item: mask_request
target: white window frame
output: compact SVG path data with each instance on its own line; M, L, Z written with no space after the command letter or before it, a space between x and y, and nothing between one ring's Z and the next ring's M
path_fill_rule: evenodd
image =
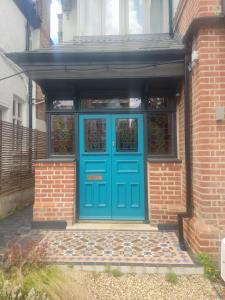
M12 118L13 124L23 126L23 103L24 101L18 96L14 94L13 97L13 101L12 114ZM18 108L20 104L21 106L21 116L19 116L19 110ZM14 106L14 102L15 104L15 113L13 108Z
M119 0L119 31L118 35L122 35L129 34L129 0ZM105 15L104 13L105 9L105 5L107 2L107 0L95 0L98 6L98 14L99 14L101 18L100 23L100 27L97 31L97 35L107 35L106 33L105 22ZM144 34L151 33L150 23L150 19L151 1L153 0L143 0L144 8L144 17L143 32L140 34ZM81 12L83 0L77 0L77 30L76 34L79 36L83 35L82 32L81 24L82 24L81 20L82 14ZM169 32L169 23L168 25L168 34ZM169 16L169 12L168 10L168 14Z

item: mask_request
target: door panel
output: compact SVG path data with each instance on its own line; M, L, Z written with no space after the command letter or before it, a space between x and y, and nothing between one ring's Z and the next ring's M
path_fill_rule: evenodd
M143 116L134 114L130 115L120 114L116 115L84 115L80 117L80 219L107 219L130 220L144 220L144 161L143 130Z
M111 138L111 131L110 116L94 115L80 116L80 219L107 219L111 218L111 146L110 142Z
M143 129L143 115L135 115L112 115L112 144L115 145L112 149L112 219L121 219L144 220L144 164Z

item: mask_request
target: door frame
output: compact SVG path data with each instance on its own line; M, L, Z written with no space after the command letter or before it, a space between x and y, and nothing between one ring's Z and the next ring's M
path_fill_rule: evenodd
M144 211L145 215L144 217L144 221L139 221L142 223L146 223L146 224L150 223L149 216L149 206L148 183L148 171L147 148L147 116L145 112L137 111L124 112L124 111L121 112L114 110L110 111L97 111L89 112L91 111L84 112L80 112L76 113L75 120L75 138L76 160L75 158L76 166L75 170L76 180L76 188L74 212L75 219L75 223L81 222L80 215L80 158L80 115L92 115L96 114L101 115L107 115L105 114L112 115L116 114L119 115L127 115L136 114L143 115L143 146L144 174ZM117 222L119 223L128 222L129 220L124 221L122 220L109 220L96 220L98 222ZM90 219L90 222L96 222ZM136 221L130 220L132 222L138 222Z

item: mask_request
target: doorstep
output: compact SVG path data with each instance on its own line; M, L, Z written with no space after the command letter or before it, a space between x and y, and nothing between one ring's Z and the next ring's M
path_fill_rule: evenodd
M100 230L96 229L88 230L76 230L56 231L50 231L41 242L47 249L47 253L45 259L47 263L62 264L69 264L80 270L93 271L104 270L106 266L113 266L113 268L119 268L121 272L148 273L157 273L162 274L173 271L179 274L202 274L204 270L195 263L187 252L180 250L178 239L175 232L167 232L140 230Z
M72 225L67 225L66 229L69 230L120 230L149 231L158 231L158 227L157 226L153 226L149 224L145 224L137 222L118 222L108 222L110 221L102 222L90 222L84 221L86 222L82 222L76 223Z

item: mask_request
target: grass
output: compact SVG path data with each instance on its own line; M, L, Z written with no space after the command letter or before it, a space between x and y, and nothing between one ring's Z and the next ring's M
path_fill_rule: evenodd
M204 273L207 278L211 281L217 281L220 277L220 272L217 266L210 255L206 253L199 253L201 254L197 254L196 257L197 261L202 265L204 269Z
M170 272L165 275L165 280L170 283L175 284L178 282L178 278L176 274L172 272Z
M56 266L46 266L39 268L30 268L28 272L22 275L22 277L20 272L15 272L7 275L7 279L2 269L0 272L0 300L21 300L25 299L30 300L75 300L86 300L90 299L88 296L86 291L79 284L76 280L71 268L66 268L62 269Z
M106 265L105 268L105 272L114 277L121 277L123 274L121 271L115 268L111 269L113 268L109 265Z

